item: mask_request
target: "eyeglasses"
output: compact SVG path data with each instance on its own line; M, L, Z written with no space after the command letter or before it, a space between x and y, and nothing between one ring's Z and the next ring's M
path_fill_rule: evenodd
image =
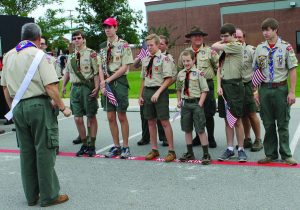
M81 40L83 38L81 37L73 37L72 40Z
M231 35L227 34L223 34L225 35L220 35L220 38L227 38Z

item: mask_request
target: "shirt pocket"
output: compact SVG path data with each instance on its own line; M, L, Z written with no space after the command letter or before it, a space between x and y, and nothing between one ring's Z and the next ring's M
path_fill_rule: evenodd
M116 63L121 63L122 57L120 56L122 56L120 52L116 52L118 53L114 53L113 56L113 62Z
M207 55L203 55L205 56L200 56L200 58L198 60L199 63L198 64L199 67L202 68L208 68L209 66L209 59Z
M285 60L283 55L277 55L274 60L275 62L275 66L274 64L275 68L279 69L283 69L285 66Z

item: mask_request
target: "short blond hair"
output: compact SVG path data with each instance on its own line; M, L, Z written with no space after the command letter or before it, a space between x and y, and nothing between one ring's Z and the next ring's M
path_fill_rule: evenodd
M154 34L151 34L147 36L145 40L147 41L152 40L154 40L156 45L159 45L160 43L160 39L158 35Z

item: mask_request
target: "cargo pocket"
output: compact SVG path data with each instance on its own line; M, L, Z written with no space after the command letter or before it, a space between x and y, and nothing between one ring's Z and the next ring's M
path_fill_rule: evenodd
M58 147L59 145L59 141L58 128L47 128L47 148L50 149L54 149Z

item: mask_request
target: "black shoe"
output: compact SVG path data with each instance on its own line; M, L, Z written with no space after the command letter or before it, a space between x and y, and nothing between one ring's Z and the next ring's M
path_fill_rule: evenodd
M201 143L198 135L192 140L192 144L193 146L197 146L201 145Z
M163 140L162 142L162 146L166 146L165 147L169 146L168 142L166 141L168 140Z
M141 145L146 145L150 143L150 141L147 141L142 139L136 143L138 144L136 145L143 146Z
M96 155L95 146L90 146L89 145L88 150L87 152L89 157L94 157Z
M16 128L12 128L12 131L16 131Z
M82 142L81 138L80 137L79 135L74 141L73 139L73 144L81 144Z
M208 140L209 144L209 148L216 148L217 146L217 144L214 138L209 138Z
M60 146L56 147L56 155L60 154L59 153L59 147Z
M11 120L7 121L3 124L6 125L10 125L15 123Z
M83 155L88 153L88 146L82 145L80 149L76 154L77 158L78 157L84 156Z

